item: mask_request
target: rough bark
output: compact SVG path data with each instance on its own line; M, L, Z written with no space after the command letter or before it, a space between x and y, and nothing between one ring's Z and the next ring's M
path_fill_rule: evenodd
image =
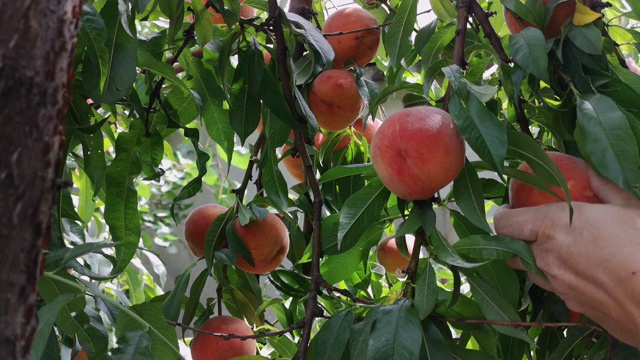
M49 242L50 234L51 214L59 187L58 183L64 138L64 122L70 97L73 55L81 8L81 0L22 0L18 1L0 1L0 198L2 202L0 217L0 351L3 359L27 359L37 324L36 313L37 283L40 272L41 247Z

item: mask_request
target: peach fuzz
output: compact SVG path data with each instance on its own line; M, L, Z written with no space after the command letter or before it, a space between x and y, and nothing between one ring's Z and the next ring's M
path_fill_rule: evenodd
M254 265L252 267L239 253L236 262L236 266L241 269L249 273L256 274L262 274L271 272L281 265L289 250L289 234L287 228L279 217L272 213L261 220L254 220L243 226L242 226L238 220L234 221L233 227L236 233L251 255Z
M463 168L465 159L465 144L454 121L448 113L438 108L425 106L420 106L403 109L393 114L382 123L375 135L371 144L370 154L373 165L382 183L393 193L399 197L408 200L425 200L433 197L435 193L451 182Z
M206 234L209 228L218 216L226 212L228 209L223 206L215 204L207 204L196 208L189 214L184 224L184 237L190 249L195 256L199 258L204 256L204 246Z
M228 360L236 357L256 355L257 351L257 344L255 339L242 340L240 339L232 339L226 340L220 337L210 335L203 333L197 332L190 343L190 349L193 360ZM211 318L202 324L199 329L205 331L224 334L245 335L243 336L253 335L253 330L247 325L245 321L231 316L224 315Z
M327 40L332 47L335 53L334 62L334 68L342 68L347 61L352 60L360 67L364 66L373 60L377 53L380 42L380 33L379 24L376 18L364 9L356 7L352 7L339 10L330 15L326 20L321 31L325 34L355 31L353 30L367 29L362 31L347 34L331 36L326 36Z
M358 92L355 77L347 71L341 70L327 70L319 75L312 83L308 93L308 103L311 110L315 116L320 127L328 131L340 131L346 128L353 123L358 117L363 107L363 100Z
M384 267L387 274L399 277L404 277L403 270L407 268L411 259L403 255L398 248L394 237L381 240L376 249L376 255L378 263ZM415 240L413 236L408 235L405 237L409 256L411 256Z
M588 175L589 167L588 163L581 159L567 154L556 152L548 152L547 154L558 167L565 177L572 201L592 203L601 203L600 199L597 197L591 188ZM561 187L550 186L551 190L561 198L559 198L514 179L512 179L509 185L509 193L510 203L513 208L518 208L536 206L551 203L565 201L566 197ZM533 173L531 167L524 162L517 168L520 170Z
M250 6L242 5L240 9L240 18L253 18L256 14L256 9ZM212 24L217 25L225 25L224 19L221 14L220 14L212 8L207 9L211 12L211 18ZM192 23L194 22L194 18L192 14L187 16L187 20ZM244 3L245 0L239 0L240 3ZM207 0L202 0L203 4L207 2ZM187 3L191 3L191 0L186 0Z
M554 38L560 35L562 26L570 17L574 15L576 8L576 0L569 0L558 4L554 8L551 17L547 26L543 32L546 39ZM514 15L514 14L505 7L503 7L505 22L511 34L518 34L523 28ZM533 24L525 20L521 20L523 27L535 27ZM551 0L541 0L543 5L545 5Z

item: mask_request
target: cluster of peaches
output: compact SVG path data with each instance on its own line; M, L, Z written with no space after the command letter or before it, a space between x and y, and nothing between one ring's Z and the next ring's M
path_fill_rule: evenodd
M340 132L350 127L364 138L370 146L371 160L380 180L392 193L406 200L428 200L457 177L465 162L465 144L456 124L448 113L435 107L419 106L400 110L383 121L360 118L364 107L363 100L358 91L355 77L347 68L352 65L363 66L374 60L380 41L380 29L377 20L368 12L360 8L345 8L334 13L327 18L322 30L335 53L333 68L318 75L311 85L307 94L309 106L322 130L318 131L314 139L316 149L320 149L332 132ZM253 274L269 273L281 265L289 249L289 237L287 229L278 215L269 213L265 218L243 225L236 219L232 226L252 257L253 265L249 263L238 253L236 267ZM193 359L226 359L238 356L254 355L256 351L256 340L225 339L196 333L191 345ZM558 166L566 178L572 201L600 202L590 189L586 171L588 164L582 160L565 154L549 152L549 156ZM220 205L205 205L194 209L185 222L185 239L195 256L203 257L206 232L217 217L228 210ZM562 189L550 187L555 196L532 187L517 180L512 180L509 188L510 200L512 207L525 207L566 200ZM394 238L385 238L377 246L377 258L388 274L401 276L410 259L399 251ZM216 316L200 326L202 330L223 334L252 335L252 329L242 320L228 316ZM575 11L575 2L570 1L559 4L553 13L565 20L553 18L544 33L547 38L558 36L560 25ZM303 165L299 157L287 156L281 160L291 176L299 182L304 181ZM506 23L512 33L517 33L525 26L533 26L505 10ZM339 134L341 137L334 150L348 146L353 136ZM255 16L255 10L243 4L241 16L245 18ZM210 8L214 25L223 23L222 17ZM517 169L530 173L534 173L528 165L523 164ZM411 256L413 239L407 236L407 247ZM282 153L290 152L290 145L284 145Z

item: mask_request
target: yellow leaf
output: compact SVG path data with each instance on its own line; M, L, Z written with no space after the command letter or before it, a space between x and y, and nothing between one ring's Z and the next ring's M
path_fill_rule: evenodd
M577 26L581 26L586 25L596 20L602 16L602 14L597 12L592 11L589 7L579 3L576 3L576 11L573 18L573 24Z

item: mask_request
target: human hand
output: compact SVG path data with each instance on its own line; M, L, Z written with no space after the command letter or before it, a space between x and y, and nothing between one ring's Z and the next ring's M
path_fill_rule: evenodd
M591 187L604 204L571 203L574 209L573 222L569 223L569 212L566 203L555 203L534 207L514 209L504 205L494 216L495 229L498 234L510 236L529 242L535 256L537 265L547 278L528 273L532 280L540 286L557 294L571 310L583 313L598 323L618 339L640 348L640 201L610 181L599 176L590 170L589 176ZM509 264L516 268L526 270L518 259Z

